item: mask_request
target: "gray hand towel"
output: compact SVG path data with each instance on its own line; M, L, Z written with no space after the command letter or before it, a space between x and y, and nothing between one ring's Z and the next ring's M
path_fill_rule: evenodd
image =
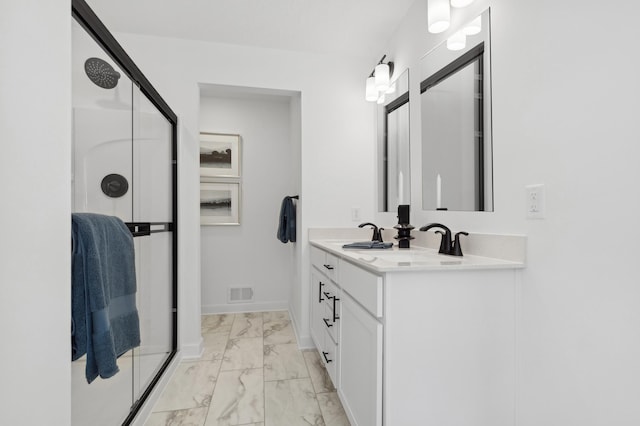
M282 201L279 219L279 225L277 233L277 238L283 243L292 242L296 242L296 209L292 197L286 196Z
M368 241L364 242L356 242L348 244L343 245L342 247L347 249L351 248L356 249L387 249L392 247L393 243L389 242Z

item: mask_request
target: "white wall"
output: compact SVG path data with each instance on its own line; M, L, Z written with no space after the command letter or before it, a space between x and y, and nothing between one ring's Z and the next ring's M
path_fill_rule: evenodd
M285 245L276 238L281 201L285 195L295 195L299 183L295 181L294 170L301 159L293 157L294 150L291 138L291 128L290 95L258 95L244 94L237 95L203 96L200 105L200 129L204 132L241 134L242 151L241 226L201 226L202 310L207 313L228 312L238 310L288 309L289 293L293 283L291 272L293 266L295 245L289 243ZM253 287L254 299L251 303L227 304L227 292L229 287ZM247 268L247 261L251 261L251 266Z
M3 183L0 217L3 229L0 239L0 327L3 343L0 371L2 394L0 401L0 424L45 424L68 425L71 417L70 402L71 384L70 361L70 208L71 75L70 62L71 24L69 1L28 1L19 2L1 2L0 9L0 134L3 152L0 156L0 179Z
M180 340L182 349L194 355L200 348L200 256L199 195L199 83L262 88L300 92L301 183L299 208L302 213L300 220L300 281L291 309L302 345L309 343L308 322L308 295L309 277L307 245L307 229L311 227L332 226L353 226L357 224L351 221L351 206L361 207L363 219L374 217L374 154L372 142L374 138L374 110L372 105L363 102L363 79L371 70L371 60L273 50L119 33L116 37L179 117L180 128L179 157L180 215L179 224Z
M523 273L519 296L518 365L518 425L640 425L640 338L640 297L638 255L640 197L637 188L640 178L637 116L640 109L640 81L637 74L640 62L632 47L640 35L637 18L640 14L640 5L626 0L611 7L594 2L571 1L478 0L467 10L453 12L454 27L491 5L492 45L495 213L419 212L421 187L419 183L420 133L419 108L419 58L445 36L431 36L426 29L426 1L417 0L387 48L381 47L401 70L411 68L412 222L416 226L439 221L458 231L498 233L522 233L528 235L528 266ZM545 183L548 207L544 221L525 220L524 185ZM381 226L395 223L395 214L378 214Z

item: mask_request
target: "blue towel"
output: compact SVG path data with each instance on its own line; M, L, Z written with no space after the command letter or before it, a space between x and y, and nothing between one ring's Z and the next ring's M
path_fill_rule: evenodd
M89 384L97 377L108 378L118 373L117 357L140 344L139 318L135 302L136 285L135 268L135 256L133 238L127 227L119 218L89 213L77 213L72 215L72 239L73 245L72 268L72 360L76 360L87 353L86 378Z
M279 225L277 233L277 238L283 243L292 242L296 242L296 212L292 197L286 196L282 201L279 220Z

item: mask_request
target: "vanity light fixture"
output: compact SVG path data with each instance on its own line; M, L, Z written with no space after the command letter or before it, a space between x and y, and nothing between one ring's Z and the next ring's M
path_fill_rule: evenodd
M371 76L367 78L366 83L366 93L365 97L367 101L371 102L375 102L378 98L378 92L375 87L375 77Z
M476 18L463 28L462 31L464 34L469 36L474 35L480 33L482 29L481 16L479 16Z
M384 92L389 89L390 75L389 69L389 65L384 63L379 63L375 68L374 72L375 80L375 85L376 89L380 92Z
M466 36L463 30L458 31L448 38L446 44L448 49L452 51L456 51L464 49L466 46Z
M440 33L448 29L450 25L450 13L449 0L428 0L427 6L428 20L428 31L432 33Z
M366 80L366 90L365 99L370 102L378 102L379 104L384 103L384 93L392 93L395 89L395 85L391 84L390 81L393 74L394 64L392 61L384 62L386 55L384 55Z
M451 0L451 6L455 8L462 8L467 6L471 4L475 0Z
M445 31L449 28L451 19L450 14L451 16L450 6L456 8L463 8L470 5L475 0L427 0L428 26L428 31L431 33L440 33ZM474 33L468 33L468 35L476 34L481 30L479 29Z

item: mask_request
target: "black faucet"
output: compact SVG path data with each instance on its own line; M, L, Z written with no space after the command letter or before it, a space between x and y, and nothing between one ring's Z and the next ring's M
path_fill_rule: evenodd
M378 228L375 224L367 222L368 223L363 223L357 226L361 228L365 226L372 226L373 232L372 238L371 241L383 242L382 234L380 233L385 229L383 228Z
M433 228L440 228L444 233L437 231L435 232L441 234L441 241L439 251L439 253L448 255L457 256L463 256L463 255L460 243L460 235L468 235L468 233L463 231L456 233L453 242L451 236L451 230L443 224L435 223L431 223L420 228L419 231L427 231Z
M398 247L402 249L410 249L410 241L415 237L411 236L411 232L414 228L410 223L410 205L398 205L398 224L393 227L398 230L397 234L394 238L398 240Z

